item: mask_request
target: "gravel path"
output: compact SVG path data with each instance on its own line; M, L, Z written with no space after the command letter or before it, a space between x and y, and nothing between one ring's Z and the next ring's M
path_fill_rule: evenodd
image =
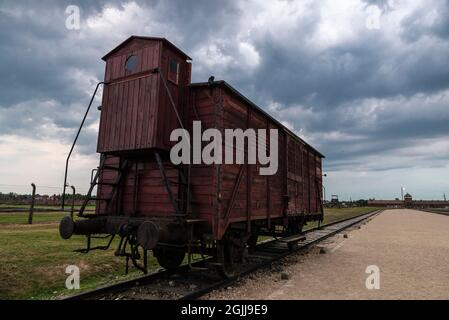
M277 263L270 269L264 270L242 280L233 287L211 293L206 299L449 299L449 216L404 209L385 211L360 228L348 232L346 237L341 233L303 254L297 254ZM378 266L380 273L379 289L367 289L365 282L369 276L365 269L371 265ZM319 252L324 248L325 254Z

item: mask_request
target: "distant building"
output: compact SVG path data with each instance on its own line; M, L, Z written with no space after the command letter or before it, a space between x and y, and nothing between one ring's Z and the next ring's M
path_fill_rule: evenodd
M368 200L368 206L375 207L383 207L396 208L400 208L404 207L404 202L400 200Z
M407 208L412 208L413 206L413 200L412 196L408 193L404 195L404 206Z
M368 206L375 207L400 208L449 208L449 201L435 200L413 200L413 196L408 193L404 196L404 200L398 200L400 199L392 200L368 200Z

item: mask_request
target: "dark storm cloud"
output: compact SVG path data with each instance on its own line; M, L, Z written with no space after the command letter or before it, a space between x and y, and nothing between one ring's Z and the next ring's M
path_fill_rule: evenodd
M362 0L362 2L366 3L366 6L374 5L384 12L386 12L393 9L391 4L394 2L391 0Z
M389 168L392 166L388 163L388 155L402 148L425 147L428 139L435 139L443 141L449 141L449 129L448 94L437 95L432 102L424 95L419 95L409 98L397 98L388 100L372 112L368 113L369 105L376 105L377 100L370 101L367 105L363 106L364 102L358 100L331 110L313 113L294 113L298 108L293 107L281 113L280 117L284 120L295 124L306 132L318 135L311 141L323 151L329 160L325 162L328 169L335 169L348 166L356 169L355 163L366 166L366 161L362 156L374 155L379 157L379 161L372 162L375 167ZM449 145L444 145L429 152L427 157L421 159L426 165L430 165L438 160L446 160L437 162L441 165L448 164L449 154ZM401 165L412 165L409 161L405 160ZM337 133L336 137L331 135Z
M125 38L119 36L111 43L97 43L95 37L81 41L77 38L79 31L68 31L65 27L65 8L69 5L76 4L81 8L82 25L87 18L99 13L105 7L119 7L124 1L100 1L95 3L91 1L44 1L37 3L33 1L17 2L11 1L0 5L0 56L2 60L0 67L0 110L5 109L0 117L0 134L14 133L25 134L41 137L47 134L39 131L41 123L53 124L60 128L76 129L89 100L89 91L103 76L104 65L100 58ZM228 11L232 11L231 4L203 1L188 5L183 1L168 3L163 1L142 2L146 9L154 7L161 12L157 15L164 24L170 19L178 30L186 30L185 37L191 36L193 41L186 40L185 43L199 43L204 36L216 29L215 23L220 20L214 16L226 16ZM73 131L63 133L60 137L67 141L73 138ZM88 118L88 125L98 119L98 114L94 114ZM87 83L76 84L76 78L92 76L90 80L77 79ZM92 145L90 139L80 139L81 146L85 143ZM51 113L45 106L48 101L52 102ZM188 33L188 28L197 32ZM81 70L87 73L75 74ZM184 48L181 37L180 46ZM69 41L73 37L73 44Z
M2 106L13 104L30 98L35 99L57 97L60 102L67 103L79 98L80 92L67 81L67 73L70 67L87 67L100 77L102 68L98 61L89 57L90 48L70 47L65 46L64 40L71 35L65 27L66 16L65 11L66 6L74 2L68 1L43 1L38 3L34 1L18 2L11 2L0 5L0 40L2 44L0 48L0 55L2 59L0 66L0 94L2 98L0 102ZM93 6L90 1L80 2L81 10L88 12L101 8L101 5Z
M265 109L273 102L280 106L273 114L302 132L328 157L327 165L331 168L342 168L345 163L362 165L365 159L359 155L393 154L399 147L411 147L424 139L442 139L449 136L449 111L447 95L438 95L449 88L449 1L433 1L424 11L422 6L405 15L400 22L398 35L391 34L391 30L382 26L377 31L361 27L354 21L354 35L328 45L318 35L325 20L319 3L310 2L305 8L308 13L291 20L285 15L285 27L275 28L275 24L281 25L284 17L277 17L278 21L267 18L262 25L250 25L260 7L249 2L224 1L136 1L147 17L127 22L126 28L117 21L117 29L105 29L100 34L68 31L64 28L65 7L70 4L80 5L83 24L86 19L104 12L105 6L122 9L126 1L78 1L8 2L0 5L0 73L0 134L28 134L40 139L51 134L54 125L58 138L66 142L72 140L95 82L102 79L104 65L99 58L130 35L145 32L169 38L193 58L193 81L204 81L211 73L226 80ZM398 10L397 1L364 0L361 7L378 6L384 18ZM80 150L89 153L95 151L96 133L86 130L80 138ZM250 66L251 59L245 64L239 45L244 42L251 44L260 61ZM94 111L88 120L88 126L98 121L98 114ZM396 167L396 163L383 163L385 169ZM371 112L372 105L382 105ZM202 54L211 48L212 55ZM429 103L430 96L437 96ZM433 113L438 116L425 116Z
M156 6L158 14L161 20L170 21L181 34L183 39L183 45L187 49L191 49L197 44L204 42L205 39L216 34L218 30L222 31L226 29L232 30L233 26L233 22L239 17L242 12L235 6L235 1L218 1L202 0L187 2L183 0L167 1L160 0L151 2L139 1L149 7Z
M402 39L409 42L414 42L418 40L423 36L436 37L447 41L449 38L449 0L441 0L436 2L435 8L428 8L431 10L417 10L404 19L401 24L402 28Z
M0 126L0 134L15 134L32 137L37 139L58 140L68 143L73 140L76 129L79 125L90 97L88 93L97 80L102 78L103 65L99 59L101 55L97 52L92 59L92 50L78 46L71 46L67 38L70 34L65 27L65 8L74 1L46 1L40 2L28 1L19 3L13 2L0 5L0 56L2 60L0 64ZM77 151L83 153L91 153L95 151L96 133L85 129L80 137ZM101 4L93 5L91 1L79 2L82 14L86 12L94 12L101 9ZM94 110L88 118L86 125L93 124L98 118L98 114ZM81 69L88 72L83 81L84 87L77 82L84 74L77 74Z
M278 47L279 43L266 39L256 45L261 54L264 62L257 74L258 81L254 83L260 92L270 88L274 99L287 104L299 103L310 104L318 108L328 108L332 109L344 102L362 98L384 98L399 95L412 95L419 92L430 93L449 87L449 64L444 62L449 55L449 47L447 43L431 51L423 50L395 52L394 43L388 43L376 33L367 32L362 41L346 43L340 46L319 52L310 52L306 49L299 51L286 52L284 47Z
M122 3L122 1L101 1L94 5L92 1L43 1L37 5L31 1L18 3L11 2L4 5L7 11L24 12L19 16L0 12L0 40L3 44L0 53L3 59L0 71L7 76L0 78L0 92L2 97L1 106L7 106L22 101L29 97L35 99L49 97L57 97L60 102L71 102L79 98L80 92L68 85L65 72L71 67L81 67L89 69L101 80L104 65L99 61L99 56L93 56L89 46L97 45L89 42L84 43L85 48L73 47L62 47L62 41L71 36L64 26L65 15L64 11L66 6L70 4L78 4L81 8L83 17L95 14L106 5L113 6ZM229 38L238 31L238 25L233 23L243 13L231 2L196 1L188 4L184 1L137 1L146 7L157 11L156 19L163 23L170 24L180 36L176 44L186 51L190 51L221 34ZM200 82L215 70L209 70L204 74L194 73L194 77ZM227 75L234 79L239 79L232 72L241 70L229 69ZM112 48L103 46L104 51L94 53L103 54ZM229 48L223 47L224 50L232 51L235 47L231 45ZM124 39L118 37L114 46ZM164 34L155 34L162 36L168 36Z

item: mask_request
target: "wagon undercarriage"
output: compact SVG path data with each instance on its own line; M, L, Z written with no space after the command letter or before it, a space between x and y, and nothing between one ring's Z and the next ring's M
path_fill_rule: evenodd
M199 219L181 219L153 218L149 219L129 217L107 216L96 216L74 221L71 217L65 217L60 224L60 234L63 239L68 239L73 235L85 235L87 240L86 248L75 250L78 252L87 253L94 250L108 250L116 237L120 239L114 254L125 259L125 272L128 273L130 260L134 267L146 273L148 272L148 251L151 251L163 268L173 270L179 267L187 257L186 263L190 265L196 260L209 258L207 266L217 268L226 277L233 277L235 270L235 264L244 263L249 250L257 245L258 236L283 237L300 234L305 223L304 215L298 215L289 217L287 226L283 226L283 219L275 220L269 229L265 220L253 221L251 231L247 232L246 222L236 223L230 226L222 239L214 239L207 225L207 221ZM92 246L92 241L99 242L108 242L104 245Z

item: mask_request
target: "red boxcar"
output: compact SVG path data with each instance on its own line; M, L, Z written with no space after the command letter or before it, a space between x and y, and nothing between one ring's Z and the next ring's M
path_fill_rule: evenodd
M224 275L233 275L233 264L249 247L254 246L259 234L288 235L299 233L306 222L323 219L322 196L321 154L225 82L212 80L204 83L190 83L191 67L190 58L165 39L133 36L105 56L106 66L98 145L101 158L97 173L91 184L89 196L97 185L96 215L85 214L83 205L78 215L86 219L74 221L67 217L60 224L61 237L68 238L73 234L87 235L89 247L91 235L98 233L121 236L121 242L117 254L130 257L136 265L146 271L146 252L151 249L161 265L168 269L178 267L186 254L200 253L214 256ZM274 175L260 175L261 164L189 164L173 165L168 154L176 141L170 141L170 133L177 128L184 128L191 135L194 121L200 121L202 129L215 128L225 136L225 129L278 129L278 169ZM144 267L138 264L139 250L143 250ZM265 145L270 150L269 137ZM237 147L233 144L233 151L238 152ZM132 251L127 252L127 244Z

